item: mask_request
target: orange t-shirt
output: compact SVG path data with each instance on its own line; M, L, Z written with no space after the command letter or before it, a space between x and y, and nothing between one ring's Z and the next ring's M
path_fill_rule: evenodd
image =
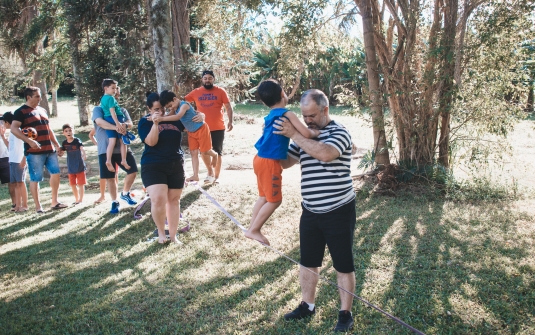
M195 101L198 111L199 111L205 114L205 122L209 125L210 131L221 130L225 130L223 105L230 102L230 101L226 91L220 87L216 86L209 90L201 86L201 87L194 90L185 96L185 100L190 102Z

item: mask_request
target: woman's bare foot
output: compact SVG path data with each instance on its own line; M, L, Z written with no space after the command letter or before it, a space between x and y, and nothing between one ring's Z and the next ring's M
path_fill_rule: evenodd
M106 161L106 166L110 172L114 172L116 171L112 163L110 162L112 161Z
M101 196L96 200L95 201L95 202L93 203L98 204L104 201L105 200L105 196L103 195Z
M244 233L246 237L251 239L256 240L263 244L267 245L271 245L270 244L268 240L264 235L259 232L257 232L245 231Z
M123 160L122 162L121 160L121 164L125 169L129 170L130 168L130 167L126 161L127 160Z
M164 234L163 236L159 236L158 241L159 244L165 244L169 242L169 240Z
M180 242L175 236L174 240L173 238L170 239L170 243L174 245L181 245L184 243Z

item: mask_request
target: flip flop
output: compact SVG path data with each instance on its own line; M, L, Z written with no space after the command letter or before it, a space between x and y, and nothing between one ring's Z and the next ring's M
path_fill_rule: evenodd
M43 214L46 212L42 209L40 209L35 211L37 212L35 213L39 214Z
M52 210L57 210L66 208L69 206L61 203L58 203L58 204L50 208L54 209Z

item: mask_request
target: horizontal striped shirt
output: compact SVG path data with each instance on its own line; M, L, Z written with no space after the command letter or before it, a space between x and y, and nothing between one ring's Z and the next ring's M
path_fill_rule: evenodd
M27 105L23 105L14 112L13 120L21 122L21 129L32 127L36 129L38 135L36 140L42 147L38 149L33 149L26 143L24 143L25 155L30 154L46 154L55 152L55 148L53 147L51 139L54 135L49 126L49 120L45 109L39 106L33 108Z
M293 142L289 146L288 156L298 160L301 166L301 190L303 201L303 206L308 210L314 213L324 213L329 212L348 203L355 198L350 171L352 144L350 133L341 125L332 120L327 126L321 129L319 137L312 139L335 147L341 156L329 162L323 162L314 158L301 149L298 145Z

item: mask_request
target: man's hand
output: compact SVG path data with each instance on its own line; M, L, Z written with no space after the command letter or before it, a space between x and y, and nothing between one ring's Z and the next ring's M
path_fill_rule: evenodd
M205 114L201 112L197 112L195 116L192 119L193 122L204 122L205 118Z
M116 125L116 131L121 134L123 135L126 134L126 125L125 127L124 123L118 123L120 124Z
M283 117L282 117L277 120L274 120L275 124L274 123L273 127L279 130L277 131L273 131L274 134L277 134L282 135L289 138L292 138L297 132L295 128L292 124L287 118Z
M233 128L233 123L230 119L227 125L227 131L231 131Z
M30 139L28 139L28 142L25 142L29 144L32 149L40 149L41 147L41 145L37 141Z

